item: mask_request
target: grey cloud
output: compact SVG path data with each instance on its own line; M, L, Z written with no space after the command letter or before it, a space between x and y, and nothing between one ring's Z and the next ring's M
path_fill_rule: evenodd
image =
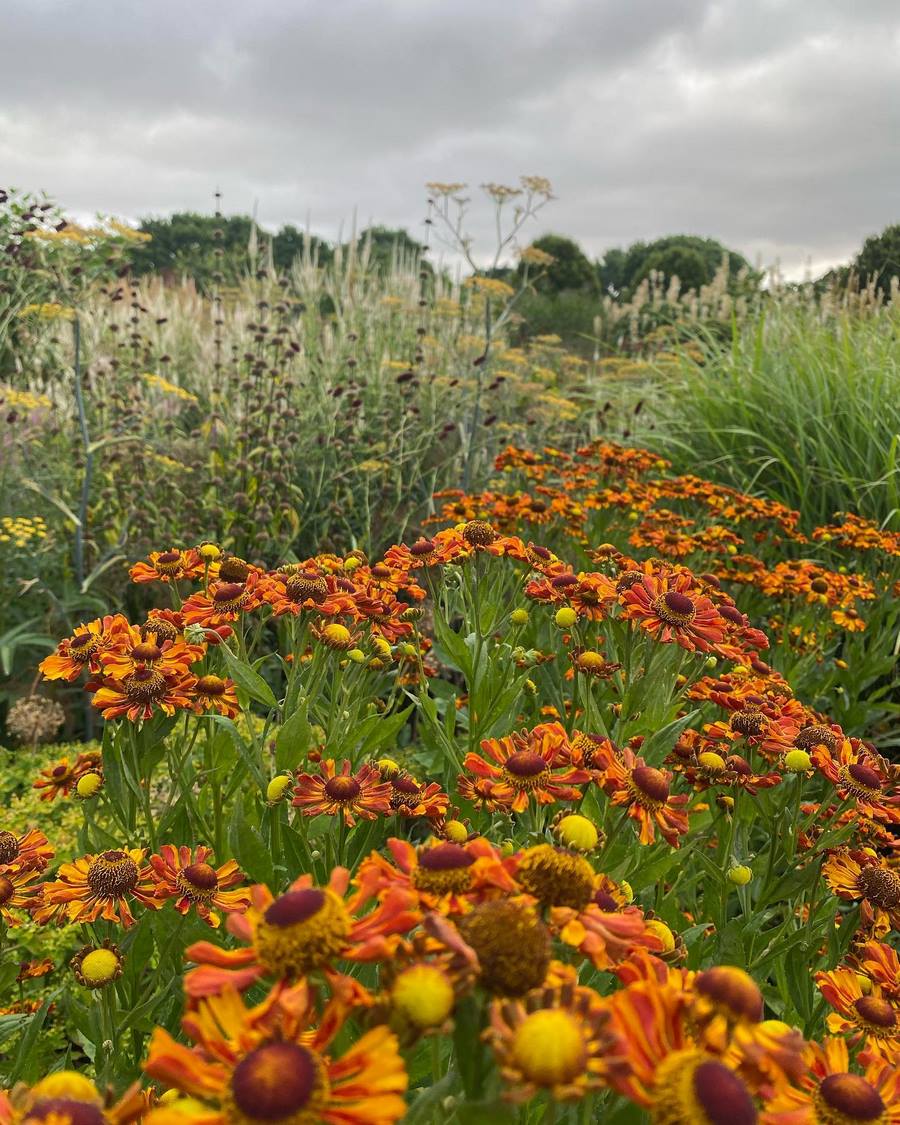
M330 237L353 215L421 231L425 179L513 180L523 172L549 175L559 195L539 226L576 237L593 254L637 238L681 230L709 234L799 274L810 257L820 266L848 257L863 237L897 218L900 12L885 0L849 6L841 0L457 0L268 0L109 5L105 0L6 0L0 17L0 180L47 190L70 210L131 216L210 207L213 188L221 185L228 209L247 212L256 201L264 223L305 222ZM473 212L475 237L488 237L488 224Z

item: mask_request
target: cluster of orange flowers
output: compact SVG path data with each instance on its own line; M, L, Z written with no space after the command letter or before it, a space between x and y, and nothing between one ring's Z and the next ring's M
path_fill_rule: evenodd
M358 763L316 751L268 793L271 805L288 800L299 818L334 816L336 835L382 819L384 844L349 869L337 863L323 886L306 872L279 894L263 884L248 886L234 859L217 866L206 846L122 847L82 856L45 878L54 852L40 830L0 833L0 909L6 922L133 924L168 903L228 932L229 940L195 942L186 950L184 1044L157 1027L143 1069L167 1091L133 1088L115 1102L86 1078L66 1071L0 1095L0 1124L117 1125L141 1119L154 1125L373 1124L397 1122L407 1110L408 1051L464 1025L479 1031L462 1049L491 1053L507 1100L625 1097L659 1125L832 1125L900 1121L900 960L885 939L900 929L900 893L895 826L900 823L900 775L873 747L799 701L786 681L761 658L769 643L721 586L745 580L770 596L820 603L851 621L855 603L875 596L872 583L801 560L766 568L723 523L700 527L656 502L701 501L722 520L770 525L750 537L802 542L794 512L691 477L644 481L666 465L645 451L595 445L576 456L508 450L497 464L535 480L534 495L444 496L451 527L389 549L382 560L323 555L272 571L257 567L208 545L154 553L131 569L134 582L169 585L178 609L152 610L139 626L115 614L82 626L40 665L46 679L83 680L103 718L139 726L160 713L239 715L238 685L210 670L224 652L240 662L250 622L277 621L292 644L285 669L318 657L383 671L396 661L397 681L424 691L438 670L421 629L424 602L443 578L474 560L481 575L517 568L520 594L551 617L569 657L563 676L575 686L611 681L624 709L626 672L605 653L596 625L679 659L671 676L684 701L719 710L713 721L680 727L662 752L641 734L616 742L595 731L578 695L540 710L545 721L504 736L472 740L454 784L461 804L492 819L483 835L472 827L445 787L381 758ZM685 939L652 911L643 909L608 857L625 840L663 854L684 844L694 821L710 848L739 823L741 807L788 786L795 809L791 870L815 870L816 897L830 891L837 933L854 935L847 955L815 975L831 1036L818 1045L766 1012L762 991L746 972L730 965L689 971ZM563 529L584 544L589 513L609 508L638 514L627 543L668 557L639 560L606 542L587 551L597 569L577 571L548 548L515 534L522 522ZM104 783L100 754L88 751L50 767L34 782L44 797L93 796ZM102 989L122 973L123 951L110 941L85 946L71 963L79 984ZM892 540L852 517L814 536L892 554ZM698 575L679 560L699 549L717 561ZM527 838L500 843L487 837L526 826ZM619 817L606 836L589 810ZM800 781L809 779L822 799L801 802ZM598 972L617 986L600 990Z
M245 910L251 900L246 889L232 889L245 878L233 859L216 868L210 864L211 850L203 845L194 848L163 845L158 854L147 855L147 849L113 849L61 864L54 879L37 883L55 855L44 832L32 827L20 836L6 830L0 835L0 914L7 926L17 926L26 911L39 923L91 923L101 919L126 927L134 924L133 904L156 910L170 900L182 915L192 908L210 926L220 925L219 911L226 913Z

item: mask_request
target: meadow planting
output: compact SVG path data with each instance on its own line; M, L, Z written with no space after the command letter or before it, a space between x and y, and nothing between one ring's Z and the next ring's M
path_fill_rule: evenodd
M551 196L548 182L531 176L517 190L487 185L499 232L493 268L472 260L459 185L430 185L429 226L471 261L456 277L400 249L378 262L370 238L352 241L323 266L310 242L284 274L255 245L247 275L231 286L219 270L209 291L128 272L131 227L74 228L26 197L8 199L6 261L1 270L0 658L6 729L0 843L0 1123L68 1125L347 1125L605 1122L676 1125L849 1125L900 1121L900 789L897 658L900 623L900 543L890 427L897 385L897 319L890 300L773 293L738 308L715 285L689 299L669 292L670 324L636 332L653 294L612 317L598 306L597 336L581 350L528 328L517 310L551 262L527 246L515 275L498 269ZM843 370L850 407L814 430L811 386L834 396ZM701 420L717 390L722 418ZM777 437L794 426L799 454Z

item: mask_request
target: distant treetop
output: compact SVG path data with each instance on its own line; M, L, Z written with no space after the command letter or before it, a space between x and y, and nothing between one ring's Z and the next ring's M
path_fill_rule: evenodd
M648 242L638 241L625 250L615 248L607 251L598 268L603 289L608 292L630 296L641 282L654 271L663 275L667 281L676 276L680 279L682 291L696 289L710 283L726 257L728 262L729 274L734 279L742 270L752 273L750 265L741 254L726 247L716 239L680 234L667 236Z

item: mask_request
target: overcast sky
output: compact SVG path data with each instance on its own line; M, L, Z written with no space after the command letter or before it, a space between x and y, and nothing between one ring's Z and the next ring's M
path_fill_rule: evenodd
M130 219L182 209L210 210L217 184L228 212L256 212L265 226L291 222L332 238L353 219L398 225L421 237L425 180L514 182L522 172L548 176L558 195L534 229L573 236L594 257L609 247L679 231L715 236L765 264L777 259L792 277L848 259L866 236L900 219L900 3L889 0L253 0L0 0L0 183L47 191L73 214L109 213ZM486 250L490 227L473 213L472 229Z

